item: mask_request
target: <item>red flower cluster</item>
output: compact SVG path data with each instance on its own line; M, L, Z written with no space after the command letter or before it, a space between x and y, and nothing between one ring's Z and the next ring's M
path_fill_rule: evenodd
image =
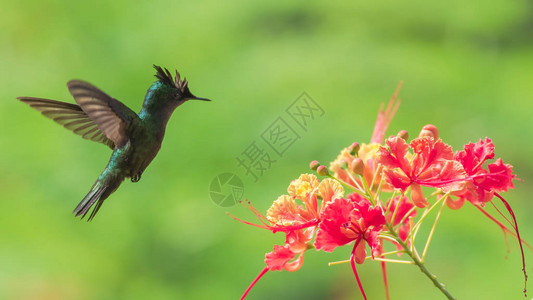
M381 147L378 152L377 162L384 166L384 173L387 181L392 187L405 191L409 186L411 190L411 199L415 205L421 208L425 207L429 204L426 200L422 191L421 186L440 188L445 192L451 191L453 195L458 197L457 201L448 200L448 205L453 208L460 208L466 199L475 204L480 204L490 201L496 192L506 191L513 186L512 181L515 176L512 172L512 165L504 164L500 158L496 162L488 165L488 170L481 168L485 160L494 158L494 146L489 138L474 144L470 143L464 146L464 150L453 153L452 148L439 139L435 140L432 136L421 136L407 144L401 137L390 137L386 142L387 148ZM425 128L431 127L437 136L437 129L432 125L426 125ZM408 151L412 149L413 155Z
M400 198L390 199L389 209L385 215L384 208L380 205L374 205L366 198L356 193L344 197L344 189L338 181L328 178L319 182L315 175L304 174L298 179L293 181L288 189L289 195L282 195L273 203L265 216L258 212L254 207L249 204L249 209L253 211L262 223L262 225L254 224L232 217L247 224L277 232L285 232L285 246L275 245L273 251L266 254L265 259L266 267L253 282L241 299L245 297L256 282L261 277L268 271L296 271L302 266L305 251L313 249L331 252L338 247L354 242L354 246L350 258L354 273L359 283L354 263L362 264L367 257L366 244L370 247L372 257L381 255L383 243L379 235L386 227L387 219L393 228L399 228L403 241L410 229L409 220L416 215L416 211L411 210L413 205L404 201L397 205ZM395 211L397 217L392 219Z
M254 224L234 218L245 223L272 231L285 233L285 245L275 245L273 251L265 255L266 266L242 296L242 300L261 276L268 271L296 271L302 266L305 252L310 249L323 250L327 253L347 244L354 243L349 260L362 293L366 298L354 265L361 264L368 258L381 259L384 269L384 256L391 253L408 254L418 266L423 263L416 250L412 251L414 235L413 220L417 215L417 209L436 206L437 201L457 210L467 201L477 206L483 205L495 196L501 199L514 219L511 208L498 193L513 188L512 165L504 164L500 158L484 167L486 161L494 158L494 145L489 138L465 145L463 150L454 153L451 147L438 138L438 129L432 125L424 126L418 137L407 143L407 132L402 131L396 136L391 136L382 144L387 127L398 106L394 96L386 110L380 110L371 143L360 145L356 143L342 150L337 159L330 164L331 176L324 166L320 166L315 160L310 166L320 174L330 177L319 181L315 175L304 174L290 184L285 195L280 196L272 205L265 216L248 203L249 207L262 223ZM384 253L384 241L391 241L398 250ZM423 187L436 189L429 197L424 194ZM354 191L346 195L343 185ZM521 244L515 219L514 229ZM420 223L430 210L424 210ZM388 197L383 196L385 192L393 193ZM430 198L438 199L431 205ZM367 244L371 255L367 257ZM441 290L446 291L442 284Z

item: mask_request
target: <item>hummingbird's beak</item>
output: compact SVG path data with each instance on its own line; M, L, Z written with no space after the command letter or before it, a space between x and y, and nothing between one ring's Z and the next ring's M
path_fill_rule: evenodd
M193 97L188 100L196 100L207 101L211 101L210 99L197 97L193 96L195 97Z

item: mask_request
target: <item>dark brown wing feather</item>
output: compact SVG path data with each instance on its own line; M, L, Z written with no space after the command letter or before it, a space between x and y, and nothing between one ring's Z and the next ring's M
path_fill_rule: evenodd
M87 82L76 80L72 80L67 83L69 90L82 110L98 127L101 132L118 147L122 147L128 140L128 129L131 123L139 120L137 114L123 104Z
M106 145L113 149L116 144L111 140L100 130L95 122L77 105L53 100L31 97L18 97L19 100L27 104L31 107L39 111L45 116L86 139L101 143Z

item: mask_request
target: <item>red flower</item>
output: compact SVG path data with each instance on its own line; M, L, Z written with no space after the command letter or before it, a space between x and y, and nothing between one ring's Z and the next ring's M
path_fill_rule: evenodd
M508 164L504 164L500 158L493 163L487 165L488 170L483 168L483 164L489 159L494 159L494 146L492 142L488 137L483 140L480 139L477 143L470 143L464 146L464 149L455 153L454 159L461 163L468 176L468 180L466 186L462 189L451 194L459 198L454 201L449 199L447 203L451 208L458 209L464 204L465 199L477 205L482 205L492 199L495 192L507 191L509 189L514 188L512 181L516 176L512 173L512 166Z
M274 245L273 251L266 254L265 259L266 266L254 280L242 295L241 300L245 298L249 292L261 277L265 275L269 271L277 271L286 270L290 272L293 272L297 270L302 266L304 258L304 253L313 246L308 242L313 238L316 228L314 226L309 228L294 230L286 232L286 242L284 246Z
M425 136L416 138L408 145L401 137L391 137L385 142L389 149L388 151L385 147L380 147L377 161L385 167L384 172L386 178L389 184L398 189L405 190L411 185L411 198L414 204L418 207L424 207L428 205L422 192L421 186L426 186L440 188L446 191L457 190L461 189L464 184L465 173L461 164L453 159L453 153L451 147L440 140L434 141L432 137ZM414 157L410 160L412 156L408 150L413 149Z
M304 230L297 230L286 234L286 244L283 246L275 245L273 251L266 254L265 256L265 260L268 270L273 271L275 270L280 271L284 269L291 272L298 270L302 265L305 251L308 249L308 243L312 238L316 229L314 228L308 228L304 233ZM294 261L290 261L295 258L297 258Z
M370 202L357 194L351 194L348 199L343 198L339 198L328 204L321 215L321 220L315 241L315 246L317 250L321 249L327 252L332 252L335 248L357 240L357 245L354 251L355 261L360 264L364 261L366 254L365 243L358 243L362 240L366 241L369 245L373 254L378 254L381 248L381 243L377 236L382 230L385 223L385 218L380 207L372 207Z
M282 246L274 245L274 251L270 252L265 255L265 261L267 266L270 271L275 270L280 271L286 266L287 262L294 258L297 254L290 250L288 245Z

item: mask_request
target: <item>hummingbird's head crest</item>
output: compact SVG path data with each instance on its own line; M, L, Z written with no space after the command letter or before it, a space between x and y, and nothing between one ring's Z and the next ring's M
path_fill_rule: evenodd
M161 83L166 85L172 87L176 88L179 92L180 98L186 100L199 100L210 101L209 99L201 98L194 96L190 91L188 87L188 82L186 78L181 79L180 73L176 70L174 79L171 74L167 68L162 68L156 65L153 65L157 72L155 76Z
M155 68L157 72L155 75L156 78L164 84L169 85L167 86L172 86L178 89L183 93L187 87L188 83L186 79L182 80L179 73L176 69L176 74L174 79L171 74L167 68L161 68L160 66L154 65L153 67Z

